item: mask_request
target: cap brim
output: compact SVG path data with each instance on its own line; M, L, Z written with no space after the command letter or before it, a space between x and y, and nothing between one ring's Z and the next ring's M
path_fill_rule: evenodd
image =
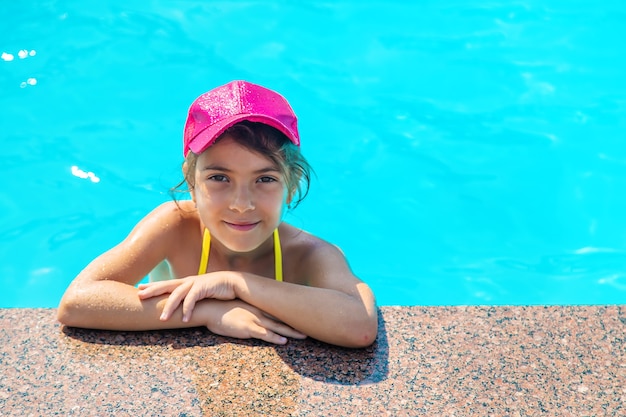
M276 119L264 115L254 114L246 114L244 115L237 115L226 118L215 123L199 133L188 143L188 148L196 154L200 154L213 144L218 137L226 130L230 127L239 122L244 121L256 122L263 123L275 128L285 135L291 142L298 146L300 145L298 137L294 136L293 132L282 123Z

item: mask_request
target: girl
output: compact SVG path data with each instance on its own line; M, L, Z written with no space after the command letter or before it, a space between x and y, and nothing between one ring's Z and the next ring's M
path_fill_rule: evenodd
M281 221L286 207L297 205L308 189L310 168L300 152L296 117L286 100L274 91L243 81L234 81L201 95L190 107L184 133L184 156L183 172L192 200L168 202L158 207L138 223L125 240L90 263L67 288L58 310L58 320L67 326L116 330L142 330L204 326L214 333L237 338L258 338L271 343L284 344L288 338L302 339L308 336L329 343L347 347L365 347L375 342L378 326L374 296L369 287L353 275L341 251L333 245ZM134 286L149 273L153 282Z

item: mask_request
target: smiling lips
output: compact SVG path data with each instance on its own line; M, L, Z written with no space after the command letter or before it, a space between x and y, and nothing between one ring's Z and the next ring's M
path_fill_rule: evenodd
M227 222L225 221L224 223L231 228L238 231L247 231L251 230L259 224L261 222L247 223L233 223Z

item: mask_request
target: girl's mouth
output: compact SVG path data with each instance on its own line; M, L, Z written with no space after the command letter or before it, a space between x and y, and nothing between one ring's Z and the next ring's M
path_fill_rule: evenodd
M236 223L224 222L227 226L235 230L240 231L247 231L251 230L256 227L259 223L260 222L248 223Z

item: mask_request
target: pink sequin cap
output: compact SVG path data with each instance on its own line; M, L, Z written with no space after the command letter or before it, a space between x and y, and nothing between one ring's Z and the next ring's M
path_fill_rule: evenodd
M184 132L183 152L185 157L190 150L196 154L200 154L215 142L216 138L228 128L236 123L244 120L264 123L277 129L287 136L296 146L300 145L296 116L286 99L279 94L264 87L244 81L232 81L199 96L190 106Z

